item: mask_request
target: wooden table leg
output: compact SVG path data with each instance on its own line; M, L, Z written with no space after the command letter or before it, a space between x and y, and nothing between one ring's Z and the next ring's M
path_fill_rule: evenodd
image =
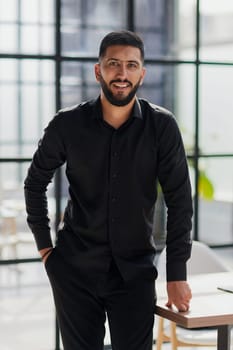
M231 327L233 326L228 325L218 326L218 331L217 348L219 350L230 350L230 339Z

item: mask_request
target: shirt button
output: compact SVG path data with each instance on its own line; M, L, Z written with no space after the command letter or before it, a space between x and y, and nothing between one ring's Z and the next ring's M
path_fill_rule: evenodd
M116 197L113 197L111 198L112 202L116 202Z
M117 178L117 173L113 173L112 178L115 179Z

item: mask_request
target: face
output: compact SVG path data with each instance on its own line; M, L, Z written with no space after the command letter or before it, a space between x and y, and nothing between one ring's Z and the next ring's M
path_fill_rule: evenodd
M100 63L95 65L95 73L97 81L100 83L103 97L107 99L112 104L118 106L126 106L134 98L138 87L142 84L145 73L145 69L142 64L140 49L130 46L115 45L107 48L105 56L101 58Z

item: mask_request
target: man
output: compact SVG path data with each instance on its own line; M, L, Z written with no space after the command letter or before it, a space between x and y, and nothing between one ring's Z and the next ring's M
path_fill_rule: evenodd
M104 324L107 312L113 350L152 350L152 331L154 319L155 293L154 282L158 274L154 264L155 248L152 236L152 220L157 193L156 184L158 179L163 190L168 211L167 234L167 276L168 306L174 305L181 311L188 310L191 292L186 280L186 262L190 256L191 247L190 232L191 228L192 204L188 169L182 140L175 120L171 113L142 99L136 98L136 92L145 77L143 41L136 34L128 31L111 32L103 38L100 46L99 61L95 66L95 77L101 88L100 95L97 99L60 111L49 124L34 156L25 181L25 196L29 223L47 271L53 291L59 325L65 350L103 350ZM63 227L59 231L54 249L50 236L49 220L47 210L46 189L53 176L56 169L65 163L70 197L65 211Z

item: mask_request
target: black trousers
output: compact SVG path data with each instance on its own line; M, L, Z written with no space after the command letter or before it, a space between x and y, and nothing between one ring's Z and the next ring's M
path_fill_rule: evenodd
M52 289L56 308L57 316L63 342L64 350L103 350L103 345L105 333L105 329L104 325L107 313L110 331L112 350L152 350L152 332L154 321L155 293L155 287L154 282L150 280L126 283L123 280L115 264L112 264L108 273L95 278L82 276L75 267L66 262L55 248L47 260L45 265Z

